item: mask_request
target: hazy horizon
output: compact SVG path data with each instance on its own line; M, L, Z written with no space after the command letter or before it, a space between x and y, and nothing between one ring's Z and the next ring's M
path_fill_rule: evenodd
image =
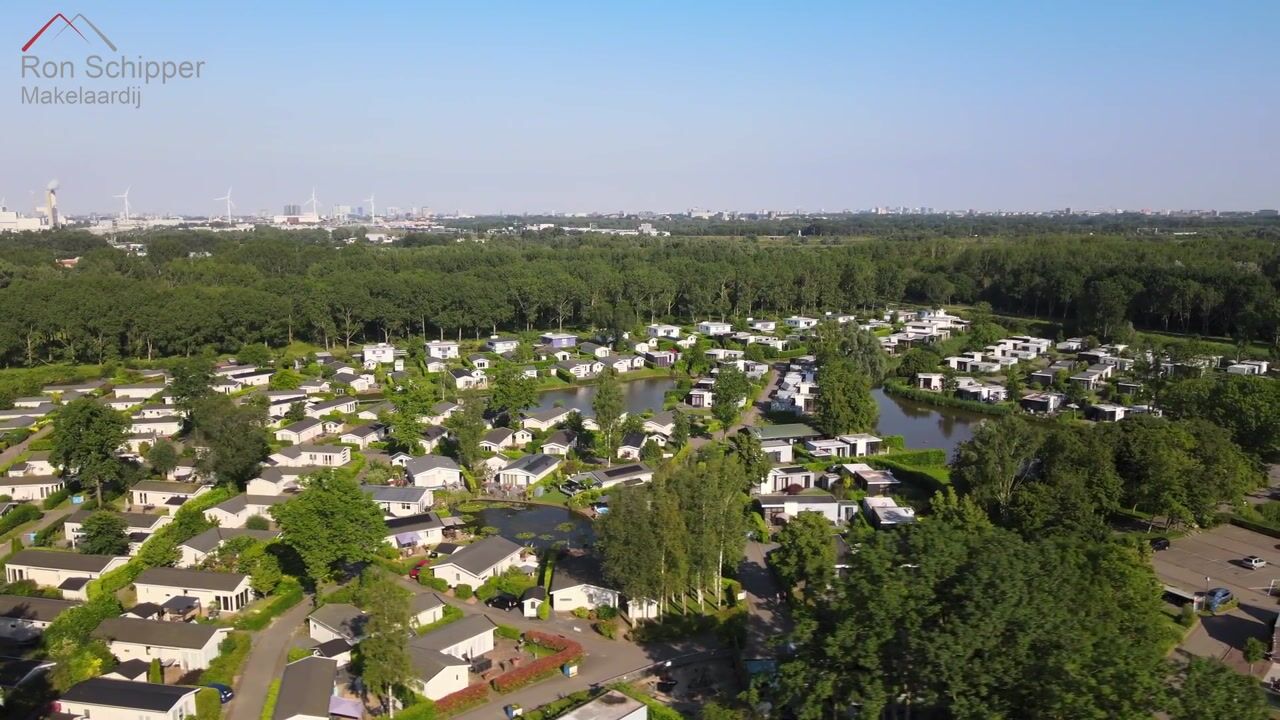
M1280 100L1268 90L1280 66L1269 35L1280 15L1275 2L1239 2L1223 8L1188 2L1080 3L1047 7L1008 2L914 4L908 8L829 2L774 4L714 0L691 7L667 2L621 7L576 2L488 4L483 8L397 2L328 7L297 2L184 5L155 2L84 2L79 8L34 1L0 7L15 51L56 12L83 13L119 48L116 54L66 32L41 38L28 55L205 60L200 79L145 90L143 108L23 106L19 59L3 74L10 105L0 119L7 152L0 193L10 208L30 212L48 180L59 178L64 213L117 212L126 186L134 212L223 213L218 198L231 186L239 213L280 212L284 204L303 204L314 185L322 207L375 204L477 214L708 209L830 211L893 205L958 210L1275 208L1280 205L1280 141L1275 130Z

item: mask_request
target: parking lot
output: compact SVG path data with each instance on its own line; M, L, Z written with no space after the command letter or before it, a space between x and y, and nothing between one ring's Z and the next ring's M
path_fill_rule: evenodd
M1189 592L1202 593L1208 588L1225 587L1239 600L1240 607L1230 612L1202 619L1202 623L1184 641L1180 650L1193 655L1218 658L1244 672L1249 668L1240 653L1247 637L1256 637L1270 645L1272 626L1280 606L1280 551L1274 538L1230 525L1222 526L1174 540L1170 549L1154 553L1153 562L1156 573L1162 582ZM1248 555L1256 555L1268 561L1268 566L1255 570L1249 569L1242 561ZM1269 663L1258 663L1254 674L1264 673Z

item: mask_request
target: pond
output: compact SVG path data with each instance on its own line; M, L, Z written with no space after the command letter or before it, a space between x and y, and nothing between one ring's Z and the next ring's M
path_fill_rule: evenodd
M879 408L879 418L877 429L880 435L903 435L908 449L927 449L936 448L945 450L949 458L953 456L957 445L972 438L973 429L988 416L956 409L933 406L886 394L882 388L876 388L871 392Z
M456 511L460 515L465 514L475 518L469 525L476 530L485 526L497 528L499 535L518 544L531 545L539 549L547 548L558 542L568 543L571 547L579 548L593 544L595 537L590 520L563 507L494 503L476 511Z
M676 381L669 378L645 378L621 383L625 411L629 413L637 413L647 410L662 411L665 393L676 387ZM586 415L593 415L592 403L597 390L596 386L577 387L551 390L540 393L535 411L547 410L558 406L578 411Z

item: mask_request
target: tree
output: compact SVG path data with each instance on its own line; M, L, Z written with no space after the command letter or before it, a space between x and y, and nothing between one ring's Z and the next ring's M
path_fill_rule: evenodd
M871 394L867 376L859 373L851 361L840 358L833 358L820 366L818 374L819 389L814 424L816 428L828 435L834 436L848 433L869 431L874 429L878 415L878 408Z
M937 369L941 361L941 356L929 348L921 347L915 347L902 354L895 372L898 377L909 378L914 378L917 374L931 372Z
M387 436L391 450L404 452L416 456L421 450L422 434L424 429L420 414L398 407L394 412L384 413L381 419L388 429Z
M288 502L270 507L270 512L280 526L282 542L295 550L305 566L308 577L317 584L331 578L335 572L354 563L371 560L386 538L386 527L379 505L361 490L355 480L339 476L332 471L325 471L303 480L303 491Z
M250 343L242 346L236 354L236 360L240 363L260 367L268 366L272 361L272 354L270 348L266 345L262 343Z
M596 435L598 442L597 453L603 456L608 464L612 463L619 438L619 421L624 408L620 382L616 373L612 368L607 368L600 377L592 404L598 429Z
M124 443L127 424L124 416L90 398L84 397L73 401L60 410L54 421L51 460L62 469L63 474L72 473L78 476L82 486L94 488L98 504L102 503L102 485L118 481L123 476L123 464L116 454Z
M524 374L522 368L513 363L499 362L494 370L491 380L490 406L496 410L506 411L514 416L537 405L537 382Z
M822 595L789 638L798 654L780 665L778 702L791 706L802 720L829 718L856 703L861 718L945 715L960 720L1007 717L1047 720L1054 718L1149 718L1165 681L1164 644L1167 634L1154 573L1132 547L1069 536L1027 539L992 525L974 503L953 494L935 496L931 521L872 536L863 541L853 568L835 584L835 592Z
M479 445L486 430L484 421L485 403L481 397L472 397L463 402L462 407L445 420L444 426L452 433L456 458L461 465L473 469L480 458L481 451Z
M245 529L262 531L270 529L270 520L265 516L255 514L246 519L245 525Z
M1206 377L1175 382L1166 389L1161 398L1161 405L1172 418L1195 418L1207 420L1229 430L1235 442L1250 453L1261 456L1280 451L1280 384L1269 378L1221 373Z
M741 403L749 396L751 389L750 383L744 374L735 368L726 366L721 368L713 385L713 394L712 415L721 423L722 437L726 436L741 407Z
M208 396L213 378L213 364L209 359L202 357L194 357L185 360L175 365L172 370L172 378L168 389L175 399L175 404L185 412L189 413L198 401Z
M209 449L199 460L201 467L229 486L242 488L256 474L260 464L268 455L270 448L267 438L267 415L265 409L253 403L237 404L224 395L213 395L197 401L192 414L195 440Z
M358 658L361 676L366 686L374 690L385 706L392 700L394 689L401 686L414 675L408 652L407 642L410 635L410 592L399 585L377 566L370 566L361 574L360 589L363 609L368 617L364 627L364 639L358 644Z
M811 600L827 590L834 580L836 556L835 549L835 538L831 524L822 514L814 512L800 512L786 524L778 535L779 547L769 555L769 561L785 587L802 588L805 596Z
M78 546L79 551L86 554L119 556L128 554L129 542L126 532L127 523L119 513L107 510L98 510L89 515L82 524L82 534Z
M1271 716L1265 694L1253 677L1242 675L1217 660L1192 658L1181 675L1181 681L1175 692L1170 713L1171 720L1265 720Z
M745 482L742 492L748 492L759 486L773 465L768 456L764 453L761 441L756 435L744 429L734 434L730 441L730 448L742 468Z
M673 413L673 433L671 439L671 443L677 448L683 448L689 439L691 431L691 421L688 415L679 411Z
M872 386L882 381L888 373L890 361L882 346L878 337L872 332L864 330L852 323L844 325L829 322L819 324L812 342L813 351L820 366L824 366L837 359L844 359L850 362L855 372L868 378L868 385Z
M287 423L292 423L301 421L306 418L306 403L299 401L290 404L289 408L286 412L284 419Z
M644 444L641 449L640 457L642 461L652 466L656 465L662 461L663 455L662 449L654 439L650 438Z
M1249 665L1249 675L1252 676L1254 664L1263 660L1267 651L1266 645L1256 637L1250 637L1246 639L1243 651L1243 658Z
M167 440L159 439L147 452L146 459L155 474L165 478L178 466L179 458L175 445Z
M1005 416L993 421L984 421L974 432L972 439L958 446L951 464L953 482L958 489L970 496L994 518L1006 518L1016 495L1033 474L1035 457L1040 445L1041 438L1027 421L1013 416Z

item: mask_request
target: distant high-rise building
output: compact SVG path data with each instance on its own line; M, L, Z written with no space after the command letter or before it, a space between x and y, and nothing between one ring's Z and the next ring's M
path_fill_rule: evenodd
M285 204L283 214L287 216L294 216L301 215L301 205L295 204Z

